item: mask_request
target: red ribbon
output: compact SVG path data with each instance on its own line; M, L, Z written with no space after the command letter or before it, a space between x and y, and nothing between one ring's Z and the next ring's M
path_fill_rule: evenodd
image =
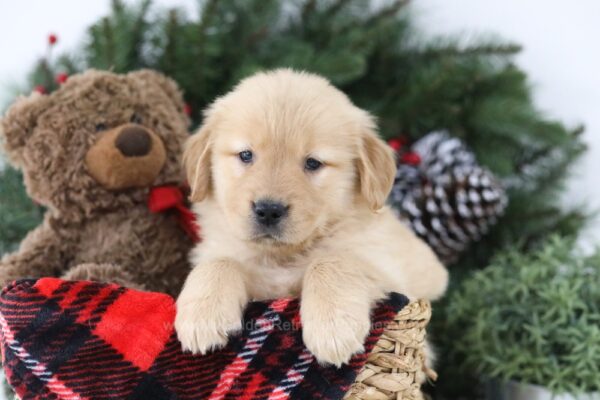
M167 185L163 186L153 187L150 191L148 199L148 207L152 213L159 213L174 209L177 213L178 221L182 228L194 242L200 242L200 228L196 220L196 216L187 205L185 201L185 197L183 191L180 187L173 185Z
M408 142L408 139L404 137L399 137L388 140L388 143L393 150L398 154L400 163L403 164L407 164L413 166L418 166L421 162L421 158L419 154L415 152L405 148L405 146Z
M400 159L401 163L410 165L415 166L419 165L421 162L421 158L419 154L415 152L411 151L409 152L403 153L400 157Z

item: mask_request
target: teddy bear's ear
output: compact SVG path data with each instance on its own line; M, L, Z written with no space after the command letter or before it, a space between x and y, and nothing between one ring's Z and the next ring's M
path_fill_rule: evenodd
M148 69L142 69L128 74L128 76L140 81L145 84L151 84L158 85L176 105L177 109L183 110L185 105L182 93L175 81L156 71Z
M0 137L2 141L2 146L4 151L8 157L15 166L20 166L21 162L22 151L35 128L40 114L50 105L50 96L35 92L28 96L23 96L17 99L0 120Z

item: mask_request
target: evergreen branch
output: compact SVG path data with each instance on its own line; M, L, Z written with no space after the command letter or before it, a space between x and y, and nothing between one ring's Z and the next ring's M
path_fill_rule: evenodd
M108 17L104 17L101 22L102 31L104 35L105 40L104 59L106 68L113 68L116 64L116 52L114 47L115 43L113 32L113 28L111 23ZM114 0L114 4L121 3L117 0Z
M131 29L129 47L126 56L126 62L128 69L132 69L138 67L142 64L141 51L142 46L147 24L146 19L151 4L151 0L143 0L140 7L134 23Z
M585 130L585 126L583 124L579 124L568 133L575 139L580 138L582 134L583 134Z
M526 215L527 220L535 219L549 223L544 224L544 228L523 238L522 249L526 250L535 248L540 243L546 239L552 234L576 235L577 231L581 230L588 224L590 215L581 211L573 210L561 215L560 210L553 208L548 208L543 213L531 214Z
M177 48L179 22L177 10L173 9L168 11L169 12L165 30L166 43L165 44L164 57L161 59L164 63L163 68L167 71L171 70L172 66L177 65L177 60L178 60L176 48Z
M268 36L269 30L267 26L264 26L248 35L245 42L245 45L250 48L254 47L255 45L263 39Z
M197 90L202 90L205 85L205 69L208 67L204 61L207 30L217 10L218 0L209 0L204 4L200 21L197 28L198 34L195 45L196 51L196 58L203 61L197 64L197 72L194 76L196 85L198 85Z
M3 210L0 214L0 256L6 252L14 250L26 232L40 223L44 212L42 208L33 203L28 196L22 183L22 174L18 171L8 166L0 170L0 210Z
M395 0L392 5L384 8L378 12L371 16L365 21L365 25L368 26L375 24L391 17L396 16L399 11L410 3L410 0Z
M40 60L40 67L43 74L44 80L43 86L49 91L54 84L54 75L50 66L50 60L46 58L47 59L44 59Z
M204 5L202 10L200 22L198 25L198 35L196 45L199 55L202 55L204 51L204 47L206 39L206 32L209 25L215 13L218 4L218 0L208 0Z
M518 53L522 50L522 46L517 44L482 44L484 45L469 46L462 48L458 45L454 45L443 47L428 48L421 51L416 52L417 56L430 58L431 57L462 56L478 56L501 55L509 56Z
M201 35L205 35L206 30L212 19L216 11L218 3L218 0L209 0L204 5L199 26L198 27ZM203 38L198 38L203 42Z
M301 16L302 21L306 24L309 18L314 12L316 8L317 2L316 0L306 0L302 9Z
M121 0L112 0L111 7L115 15L119 16L124 14L125 8L125 6Z
M206 40L206 32L211 21L216 11L218 3L218 0L208 0L204 5L202 10L200 22L197 29L198 31L198 35L196 45L199 55L202 56L204 52L204 48Z
M377 26L390 18L396 17L399 11L405 6L409 4L411 0L395 0L393 4L380 10L376 13L371 15L363 21L362 21L361 25L367 30L366 35L368 35L370 30L373 26ZM355 28L356 24L356 21L353 21L339 28L336 34L338 36L347 34L350 30ZM367 39L363 36L363 42Z
M65 71L66 72L70 74L75 73L78 69L76 64L74 60L68 56L64 55L59 58L58 63Z
M326 18L331 18L333 17L340 11L349 3L353 0L338 0L333 4L326 10L324 14Z

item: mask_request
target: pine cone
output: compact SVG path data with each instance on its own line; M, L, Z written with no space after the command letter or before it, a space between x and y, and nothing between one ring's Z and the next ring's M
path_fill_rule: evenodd
M478 165L474 155L460 139L451 137L446 131L435 131L422 138L412 146L412 150L421 156L420 170L431 180L435 180L445 175L450 173L458 167L473 167Z
M388 200L392 205L399 204L416 188L420 186L423 178L419 168L416 166L403 164L399 164L397 168L394 184Z
M507 200L504 189L491 172L477 165L474 156L460 140L451 138L445 133L436 132L425 137L415 144L411 149L422 157L419 165L399 165L389 204L397 210L400 217L422 238L428 243L444 263L448 264L454 262L470 243L478 240L494 225L506 206Z

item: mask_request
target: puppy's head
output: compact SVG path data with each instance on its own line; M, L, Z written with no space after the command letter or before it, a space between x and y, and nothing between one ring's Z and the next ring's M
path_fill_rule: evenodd
M266 244L297 245L327 232L327 228L348 214L355 207L368 207L375 211L382 207L393 183L395 165L391 149L376 136L374 120L369 114L353 105L345 95L319 76L288 70L278 70L256 75L242 81L234 90L218 100L206 111L204 123L199 132L191 137L184 153L184 159L192 192L191 201L199 202L211 195L222 210L235 235L245 240Z

